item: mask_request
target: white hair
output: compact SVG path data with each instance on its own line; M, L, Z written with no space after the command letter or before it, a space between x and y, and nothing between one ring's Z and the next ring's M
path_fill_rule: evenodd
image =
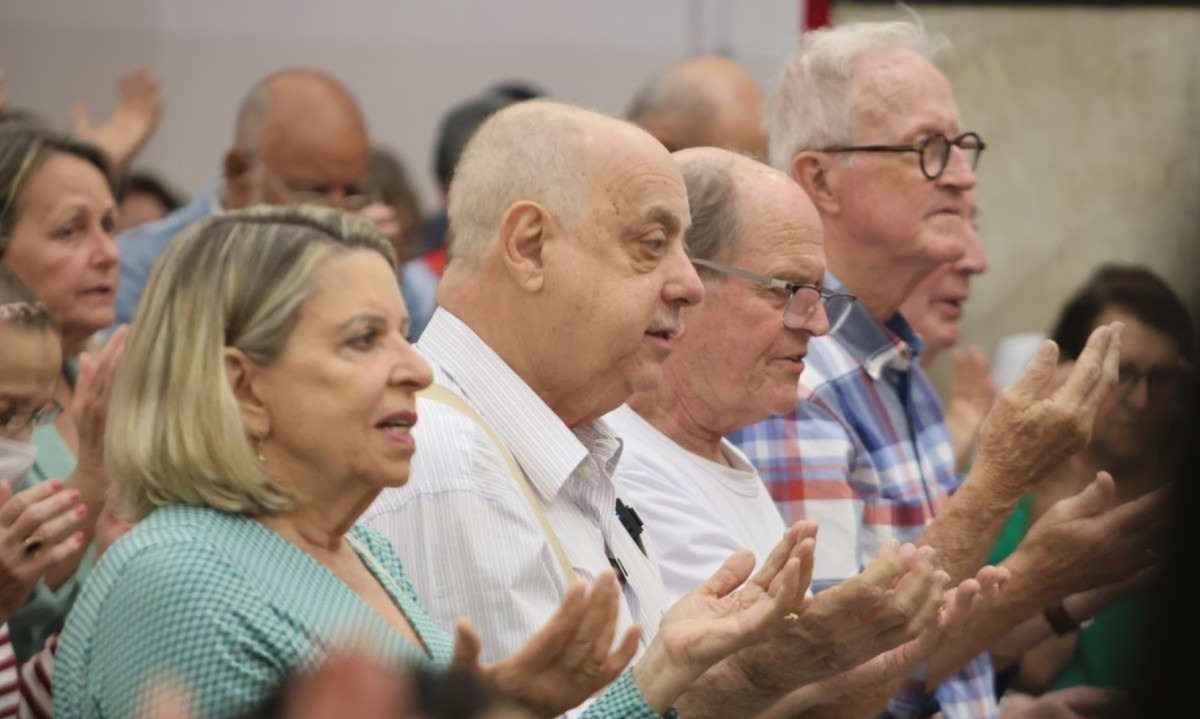
M581 154L582 121L589 111L563 103L531 99L501 110L483 123L468 143L457 165L448 193L448 212L452 240L449 251L452 258L472 259L481 256L497 233L505 212L516 202L531 201L541 204L561 223L569 229L574 227L586 202L588 190Z
M803 35L767 103L766 120L769 136L769 155L771 164L788 173L793 156L800 151L851 143L857 96L854 73L857 60L867 53L903 50L913 51L932 62L950 45L944 36L930 33L918 23L898 21L894 22L861 22L807 32Z

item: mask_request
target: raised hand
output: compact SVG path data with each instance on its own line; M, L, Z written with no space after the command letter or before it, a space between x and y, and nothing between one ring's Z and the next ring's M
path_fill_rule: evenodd
M956 465L960 471L964 469L979 433L980 428L996 396L995 384L989 374L986 357L978 347L973 347L966 351L955 350L952 356L952 369L949 401L946 408L945 419L955 453Z
M1022 377L1002 393L984 422L976 464L984 466L989 482L1006 496L1019 497L1048 471L1084 447L1090 439L1094 420L1100 404L1116 384L1123 324L1118 322L1096 328L1065 380L1055 389L1055 379L1058 351L1053 341L1044 342Z
M0 622L6 621L20 608L28 594L47 568L80 552L85 543L84 535L78 529L88 509L80 503L79 491L66 489L62 481L55 480L40 483L13 496L7 483L0 481Z
M480 673L498 692L524 706L538 716L552 718L578 705L616 679L635 654L641 630L635 627L626 632L616 650L611 650L617 624L620 589L613 571L607 570L597 578L589 592L584 584L578 582L568 590L556 614L515 654L492 665L480 665L481 640L475 629L465 620L458 623L452 667Z
M1157 560L1149 551L1162 531L1167 487L1120 505L1116 505L1114 479L1106 472L1100 472L1095 480L1077 494L1058 501L1032 526L1014 554L1004 563L1014 572L1045 579L1039 583L1046 607L1068 595L1114 583L1131 577Z
M94 126L86 109L81 105L75 105L72 114L72 126L75 136L104 148L113 163L116 174L121 175L153 134L161 120L162 102L158 82L146 68L138 68L121 76L118 82L118 96L116 108L108 122L99 127Z
M128 325L119 327L96 358L87 353L80 355L80 368L73 397L71 410L77 424L79 441L77 468L68 482L84 494L84 500L91 508L97 508L104 503L107 486L103 470L103 445L109 399L118 364L128 335Z

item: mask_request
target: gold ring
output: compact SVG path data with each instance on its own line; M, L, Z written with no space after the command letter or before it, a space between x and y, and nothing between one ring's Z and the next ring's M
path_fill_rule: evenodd
M791 612L783 616L783 620L790 622L795 622L799 620L799 614L795 612Z
M24 553L28 556L33 556L37 554L44 545L44 539L38 535L32 535L23 542Z

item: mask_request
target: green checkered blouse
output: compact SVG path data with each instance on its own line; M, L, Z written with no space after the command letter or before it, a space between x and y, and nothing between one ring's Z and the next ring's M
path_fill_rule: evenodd
M171 677L185 684L196 717L239 717L263 703L286 676L320 658L327 649L353 638L356 646L371 646L384 658L444 667L452 657L452 639L425 614L389 542L369 529L356 525L347 537L407 618L430 654L410 644L343 583L303 551L253 519L205 508L176 505L154 511L108 551L87 581L67 621L58 652L53 683L57 718L134 717L149 680ZM584 712L586 719L652 719L657 716L646 703L627 672Z

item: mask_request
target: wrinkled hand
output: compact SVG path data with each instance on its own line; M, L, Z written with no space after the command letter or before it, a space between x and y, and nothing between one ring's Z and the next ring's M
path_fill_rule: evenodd
M98 145L107 152L118 175L122 174L153 134L161 120L162 110L162 100L157 79L146 68L138 68L121 76L118 82L118 97L115 112L107 123L99 127L94 127L86 109L81 104L73 107L72 118L73 133L81 139Z
M1106 472L1100 472L1095 480L1077 494L1058 501L1032 526L1014 554L1005 564L1015 573L1021 572L1045 580L1038 582L1046 593L1046 607L1068 595L1127 579L1156 561L1149 551L1163 530L1166 487L1120 505L1116 505L1113 478Z
M17 612L33 587L48 567L79 552L85 543L83 534L77 530L87 510L80 502L79 491L65 489L62 481L54 480L40 483L13 496L7 483L0 482L0 622L6 621ZM31 552L26 549L29 538L40 538L40 547Z
M925 630L915 639L878 655L855 667L822 680L808 684L793 692L768 713L769 719L796 716L817 705L836 703L845 695L870 687L886 685L915 675L922 665L945 640L962 631L972 619L992 609L1008 576L1007 570L986 565L975 576L944 592L944 604L937 613L937 621L928 623Z
M794 624L808 611L803 595L811 580L815 542L813 523L800 523L790 527L756 574L747 581L754 566L754 555L746 550L738 550L698 589L684 596L666 612L659 626L659 632L633 671L634 680L651 707L660 714L666 712L678 696L709 668L740 649L757 642L769 633L782 631L784 626Z
M947 574L934 568L935 549L888 541L862 573L815 595L809 608L783 632L775 635L764 651L735 656L743 673L757 684L783 690L824 679L857 666L871 658L913 640L937 622L938 612L944 601Z
M584 583L577 583L569 589L555 615L516 654L489 666L480 665L481 640L476 630L466 621L459 621L452 668L478 672L502 694L531 710L538 716L552 718L581 703L617 678L636 652L641 629L635 627L627 631L616 650L610 651L616 630L621 592L612 570L606 570L597 579L589 593Z
M1123 695L1117 690L1086 686L1078 686L1047 693L1038 697L1020 694L1006 696L1002 705L1002 719L1098 719L1128 716L1125 712L1130 708L1124 704Z
M950 395L945 414L945 419L954 449L957 467L961 471L965 466L984 420L995 399L996 392L995 385L989 374L986 357L978 347L973 347L966 351L957 350L953 353Z
M1121 322L1096 328L1065 381L1054 389L1058 350L1052 341L1044 342L1022 377L1001 394L982 426L977 464L985 467L990 483L1005 495L1014 498L1022 494L1047 472L1084 447L1090 440L1094 420L1100 404L1116 384L1120 352Z

